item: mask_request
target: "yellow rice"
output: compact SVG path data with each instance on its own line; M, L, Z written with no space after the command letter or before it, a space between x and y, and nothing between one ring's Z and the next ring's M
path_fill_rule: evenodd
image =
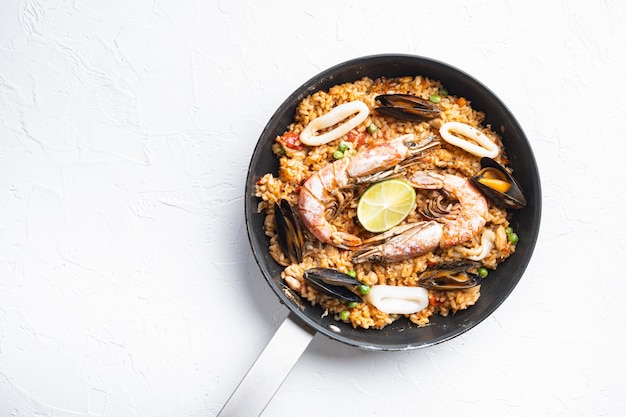
M417 75L390 79L361 79L354 82L335 86L326 91L319 91L307 97L298 105L293 122L285 133L299 134L310 121L325 114L338 105L355 100L364 101L371 109L368 118L348 135L324 145L299 149L285 142L281 135L277 137L273 149L280 162L278 178L269 172L256 183L256 196L260 198L259 211L265 213L265 232L270 239L269 251L272 257L285 268L281 275L291 287L299 290L300 296L314 305L320 305L326 314L333 314L339 321L339 313L348 308L345 303L318 293L303 280L303 272L310 267L332 268L342 272L355 271L358 281L371 286L377 284L417 286L417 276L430 265L460 258L455 248L439 249L419 257L398 262L352 264L352 251L339 249L329 244L322 244L309 234L303 263L293 264L280 249L275 229L273 203L285 199L296 207L299 188L312 174L333 161L333 153L341 142L360 135L363 147L377 144L408 133L414 134L419 138L436 135L441 124L450 121L463 122L479 129L502 148L500 136L487 125L483 125L484 114L473 109L468 98L443 94L441 82ZM379 115L373 110L376 106L375 97L384 93L405 93L428 99L431 94L440 94L440 116L433 121L416 123ZM428 153L413 170L425 170L471 177L480 170L479 158L442 141L442 145ZM455 291L429 291L430 303L426 309L406 317L419 326L427 325L432 314L448 315L472 306L480 296L480 285L471 289ZM506 211L490 203L486 227L493 230L497 237L495 247L481 263L492 270L514 252L515 246L508 242L504 231L509 225ZM402 316L383 313L368 303L360 303L349 311L349 322L355 327L380 329ZM331 222L337 229L356 234L362 233L356 220L356 199ZM417 209L425 203L428 192L417 190ZM404 222L416 222L422 220L416 209ZM480 246L476 238L462 245L469 248ZM502 151L496 160L506 166L506 154ZM377 128L372 134L366 129L373 123Z

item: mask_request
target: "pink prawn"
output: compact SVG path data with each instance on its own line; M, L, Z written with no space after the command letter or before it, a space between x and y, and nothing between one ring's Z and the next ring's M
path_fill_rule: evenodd
M353 156L340 159L324 167L307 179L300 192L298 203L299 212L302 222L315 237L325 243L329 243L341 248L352 248L359 247L363 241L357 236L346 232L339 231L326 219L326 212L339 196L342 189L366 181L371 176L401 165L406 164L421 156L424 151L440 144L431 137L418 143L411 133L361 151Z

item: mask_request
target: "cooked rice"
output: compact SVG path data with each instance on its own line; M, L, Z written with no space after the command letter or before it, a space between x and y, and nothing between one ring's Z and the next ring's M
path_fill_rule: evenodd
M303 280L303 272L310 267L332 268L346 273L351 270L356 271L356 279L370 286L377 284L417 286L417 276L430 265L459 259L457 248L438 249L420 257L392 263L351 263L352 253L320 242L308 234L307 249L302 264L293 264L280 248L275 228L273 203L283 198L296 207L299 188L312 174L333 161L333 154L340 142L359 136L363 146L373 145L411 132L421 139L437 133L441 124L450 121L459 121L478 128L502 148L500 136L487 125L483 125L484 114L472 108L469 99L446 94L438 104L441 110L440 117L429 122L415 123L382 116L372 111L366 121L351 131L348 135L324 145L297 149L284 141L282 135L277 138L272 150L280 160L278 178L269 172L259 180L256 186L256 194L261 200L258 206L259 211L265 213L265 233L270 239L269 251L272 257L285 268L281 275L292 289L296 289L303 298L339 319L338 314L348 307L338 300L318 293ZM362 100L373 110L376 106L375 96L385 93L405 93L428 99L431 94L440 94L443 87L440 82L420 76L376 80L364 78L354 82L335 86L326 91L319 91L307 97L298 105L293 122L286 131L299 134L310 121L325 114L338 105L355 100ZM480 170L480 159L443 141L441 146L429 152L412 170L426 170L469 177L474 175ZM429 291L430 303L426 309L406 317L419 326L427 325L432 314L448 315L472 306L480 298L480 285L471 289L456 291ZM481 263L492 270L514 252L515 246L508 242L504 230L509 226L507 211L490 204L486 227L497 233L496 246ZM350 322L355 327L380 329L402 316L383 313L368 303L360 303L350 310ZM356 234L362 233L356 221L357 200L355 199L331 222L337 229ZM429 191L417 190L417 207L423 206ZM414 222L423 220L416 209L404 222ZM469 248L480 246L477 238L462 245ZM508 163L503 151L496 159L501 164ZM373 123L378 129L370 134L366 127Z

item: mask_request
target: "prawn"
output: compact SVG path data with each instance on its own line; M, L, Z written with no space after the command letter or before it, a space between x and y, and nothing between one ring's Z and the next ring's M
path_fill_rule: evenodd
M428 172L417 172L409 179L409 183L417 188L436 189L442 189L458 200L458 208L453 216L441 216L434 220L425 221L399 226L363 242L362 246L355 254L352 261L358 263L369 261L398 261L426 254L438 248L445 248L455 246L473 239L485 225L488 212L488 203L480 191L473 185L469 179L449 174L439 174Z
M322 242L331 244L340 248L346 249L358 247L362 244L362 240L357 236L349 233L340 231L327 220L326 212L335 205L336 199L340 197L341 190L358 184L383 178L387 175L392 175L421 157L423 152L439 144L432 136L420 142L416 141L414 135L408 134L396 138L390 141L371 147L352 156L343 158L325 166L307 179L302 186L298 200L299 211L302 222L313 235ZM395 169L388 173L391 168Z

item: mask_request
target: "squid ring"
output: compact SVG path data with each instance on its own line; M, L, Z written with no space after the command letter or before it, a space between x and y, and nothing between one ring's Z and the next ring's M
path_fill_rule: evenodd
M500 153L500 149L492 140L479 130L467 124L459 122L447 122L441 126L440 131L442 138L452 145L459 147L472 154L479 157L485 157L494 158ZM478 143L478 145L462 138L462 136L452 134L455 133L462 135Z
M309 146L315 146L324 144L334 140L346 134L365 120L369 114L369 107L362 101L356 100L339 105L326 114L319 117L311 121L302 131L299 138L302 143ZM347 120L335 128L323 134L316 135L317 132L337 124L345 120Z
M380 285L379 285L375 285L370 288L370 292L364 298L379 310L388 314L412 314L420 311L427 307L429 303L428 289L420 287Z

